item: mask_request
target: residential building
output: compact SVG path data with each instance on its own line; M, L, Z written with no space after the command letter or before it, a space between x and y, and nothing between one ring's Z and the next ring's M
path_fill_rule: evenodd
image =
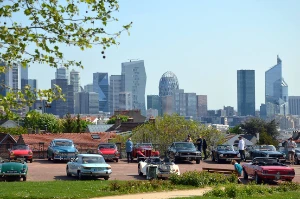
M289 103L288 101L289 107L289 113L292 115L300 115L300 96L289 96Z
M132 93L130 92L120 92L119 95L119 109L122 110L132 110L133 108L132 97Z
M80 72L76 71L73 68L72 71L70 73L70 85L73 85L73 92L80 92L81 90L80 76Z
M277 64L265 72L265 100L267 117L270 118L270 117L274 117L276 114L285 115L289 114L288 101L288 86L286 82L284 80L282 76L282 60L277 55Z
M119 102L119 95L121 91L122 93L122 75L111 75L110 78L109 96L109 104L110 108L109 109L111 114L113 115L115 110L116 110L120 109Z
M250 115L255 116L255 71L253 70L238 70L237 73L237 95L238 111L238 115L241 116L245 116Z
M122 63L122 85L124 86L122 91L125 92L131 92L132 96L132 105L133 109L137 109L141 110L142 115L146 116L145 96L146 82L147 78L143 59L139 61L133 61Z
M207 116L207 95L198 95L196 96L197 100L196 98L197 102L197 116L200 117Z
M98 94L94 92L77 92L79 93L75 93L75 114L98 114L99 112L99 105Z
M84 92L93 92L93 84L91 83L92 84L88 84L84 86Z
M108 112L109 112L109 86L108 77L108 73L102 73L96 72L98 73L93 73L93 92L94 92L98 93L99 101L99 111Z
M159 115L163 114L161 112L161 106L160 97L157 95L147 95L147 110L152 109L156 109L158 111L158 115ZM148 110L147 113L148 115Z

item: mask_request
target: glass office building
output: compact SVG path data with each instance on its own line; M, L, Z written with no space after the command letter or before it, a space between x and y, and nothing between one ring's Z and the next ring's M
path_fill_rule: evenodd
M238 115L241 116L246 116L250 115L255 116L255 71L253 70L238 70L237 73L237 95L238 111Z

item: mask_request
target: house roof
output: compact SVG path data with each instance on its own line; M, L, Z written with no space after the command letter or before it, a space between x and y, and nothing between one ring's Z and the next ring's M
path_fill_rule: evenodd
M143 122L124 122L118 125L115 124L107 130L107 132L112 131L122 132L131 131L138 126L142 125L143 124L145 123Z
M9 134L5 133L0 133L0 145L3 141L8 140L6 139L10 137L12 141L16 143L18 139L19 136L15 135L13 136Z
M3 120L0 120L0 125L1 125L8 121L7 119Z
M86 131L87 132L93 133L94 132L105 132L114 125L112 124L102 124L98 125L88 125Z
M53 139L71 139L77 147L78 148L95 148L97 147L99 143L107 143L109 139L113 138L116 136L116 132L99 132L95 133L72 133L50 134L22 134L17 142L31 145L33 149L34 148L38 148L40 143L43 143L44 149L44 150L47 149L50 143ZM94 138L99 138L100 136L100 139L93 139L94 136Z

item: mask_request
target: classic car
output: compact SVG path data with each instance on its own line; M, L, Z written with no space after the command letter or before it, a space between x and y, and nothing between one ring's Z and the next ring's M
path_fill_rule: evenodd
M278 161L278 159L273 157L257 157L253 159L251 163L246 163L242 165L243 169L243 171L244 179L248 179L249 176L254 178L256 183L259 184L263 182L261 181L279 180L292 181L295 176L295 172L294 168L286 166L286 165Z
M10 160L20 158L25 158L25 161L30 161L31 164L33 160L33 153L29 146L24 144L15 144L15 146L14 144L10 150L9 148L9 158Z
M222 162L226 162L234 160L240 160L240 156L239 152L236 148L231 145L219 145L213 150L212 151L212 161L215 161L219 163Z
M155 150L153 147L152 143L137 143L133 148L132 154L132 158L137 158L137 162L138 162L145 159L147 157L155 156L159 156L160 155L159 151Z
M300 164L300 148L295 148L295 149L294 162L295 160L294 164ZM281 152L285 154L286 155L286 159L289 159L288 153L288 149L283 147L282 146L281 150L278 150Z
M173 142L167 151L167 155L170 159L176 163L181 160L197 161L196 162L196 164L200 164L200 161L202 157L201 154L201 152L197 150L194 144L190 142Z
M58 160L70 160L73 158L75 158L78 153L78 150L76 149L74 144L72 140L68 139L55 139L53 140L52 140L47 150L47 157L50 162L51 158L54 162Z
M286 155L284 153L277 151L275 147L272 145L256 145L258 146L254 146L252 150L249 151L250 157L252 159L258 157L273 157L278 158L281 162L285 162L286 160Z
M166 179L167 178L173 173L180 175L180 171L178 165L172 162L167 158L163 161L159 158L161 157L149 157L144 160L141 160L138 164L138 174L141 176L146 175L147 179L162 178Z
M98 153L103 156L105 160L116 160L114 161L118 162L120 155L120 154L116 145L117 144L111 143L102 143L98 145Z
M83 179L84 177L88 177L103 178L106 180L108 180L111 173L112 173L111 166L105 162L105 160L102 155L96 154L78 154L76 158L73 161L73 159L67 163L66 170L67 176L73 176L71 175L77 176L79 180Z
M1 159L0 162L0 178L5 179L3 180L12 179L16 179L20 180L22 177L23 181L26 181L27 178L28 166L24 158L20 159L19 158L17 159L12 160L6 159Z

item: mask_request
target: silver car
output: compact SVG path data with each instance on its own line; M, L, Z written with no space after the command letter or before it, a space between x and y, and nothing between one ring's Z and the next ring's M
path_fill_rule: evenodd
M83 177L90 177L103 178L106 180L108 180L111 173L112 173L111 166L105 162L105 161L102 155L94 154L80 154L74 159L67 163L66 172L68 177L69 176L73 176L71 175L77 176L79 180L83 179Z

